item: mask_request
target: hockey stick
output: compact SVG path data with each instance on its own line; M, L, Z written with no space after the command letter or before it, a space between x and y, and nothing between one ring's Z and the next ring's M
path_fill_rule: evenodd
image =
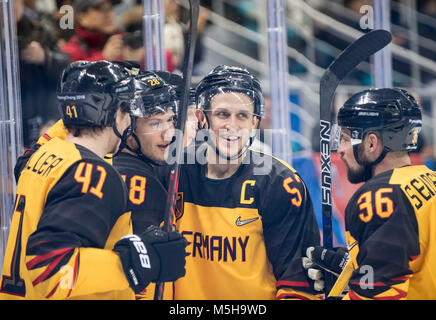
M167 199L164 214L164 230L169 231L173 230L175 225L175 210L176 196L178 188L178 184L180 164L183 158L184 140L183 138L187 113L188 101L192 75L195 46L196 46L198 17L199 15L199 0L189 0L190 12L190 21L189 32L185 48L185 55L183 65L183 74L184 86L181 97L180 109L177 122L175 128L177 132L182 132L182 137L173 141L175 143L176 161L172 166L170 172ZM156 283L154 300L162 300L164 291L164 283Z
M392 38L391 33L385 30L380 29L370 31L350 44L330 65L323 75L320 81L320 145L321 167L321 184L322 194L321 198L322 208L323 238L323 246L328 249L333 249L332 219L332 203L331 180L331 154L330 145L331 123L331 113L332 103L336 89L345 76L361 62L365 60L391 42ZM325 292L328 294L333 285L333 276L327 272L325 282Z

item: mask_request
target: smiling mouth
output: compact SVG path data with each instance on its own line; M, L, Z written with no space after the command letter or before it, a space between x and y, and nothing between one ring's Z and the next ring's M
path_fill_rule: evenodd
M221 136L220 138L225 141L229 143L233 143L239 141L240 139L240 137L236 136L226 136L228 137Z
M169 142L168 144L159 144L158 147L161 151L165 151L169 146Z

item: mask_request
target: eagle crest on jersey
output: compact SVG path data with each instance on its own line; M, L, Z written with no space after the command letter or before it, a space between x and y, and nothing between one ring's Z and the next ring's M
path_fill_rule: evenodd
M175 214L176 220L178 220L183 216L184 210L183 192L177 192L176 198L176 202L175 209L176 209Z

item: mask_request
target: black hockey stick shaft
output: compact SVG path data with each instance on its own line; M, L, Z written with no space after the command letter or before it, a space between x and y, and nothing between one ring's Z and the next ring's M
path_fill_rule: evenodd
M320 145L321 167L321 193L323 236L323 246L328 249L333 249L332 209L331 170L331 157L330 142L331 126L332 104L335 92L338 86L348 73L356 67L361 62L366 60L372 55L380 50L390 43L392 39L391 33L385 30L380 29L370 31L354 41L332 62L323 75L320 81ZM333 286L334 282L334 278L327 273L325 281L325 291L327 295Z
M175 210L176 196L178 188L179 172L183 157L184 141L183 137L187 115L188 100L191 83L194 57L197 35L197 29L199 10L199 0L189 0L190 12L189 32L185 46L185 53L182 71L183 73L184 86L181 97L180 109L175 128L177 132L182 133L182 137L173 141L176 144L174 148L176 153L176 161L171 167L169 179L167 199L164 214L164 230L169 231L173 230L175 225ZM164 283L156 283L156 286L154 300L162 300L164 291Z

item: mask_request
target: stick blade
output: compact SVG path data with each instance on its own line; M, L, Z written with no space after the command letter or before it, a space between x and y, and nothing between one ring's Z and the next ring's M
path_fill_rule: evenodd
M378 29L369 32L356 40L348 46L328 68L340 81L353 69L361 62L365 60L378 51L382 49L392 41L392 35L388 30Z

